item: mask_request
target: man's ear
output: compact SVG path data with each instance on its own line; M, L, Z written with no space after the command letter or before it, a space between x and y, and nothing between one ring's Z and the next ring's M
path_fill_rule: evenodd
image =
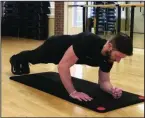
M108 42L109 51L110 49L111 51L113 47L112 43Z
M109 51L111 51L113 47L112 43L108 41L107 42L105 45L106 49Z

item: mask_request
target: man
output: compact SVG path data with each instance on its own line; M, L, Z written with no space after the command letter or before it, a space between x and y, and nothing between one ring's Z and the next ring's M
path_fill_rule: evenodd
M33 50L23 51L11 57L10 60L12 72L14 74L25 74L29 73L29 63L33 64L44 63L51 63L58 64L58 71L60 75L61 80L69 95L73 98L82 101L91 101L93 98L85 93L77 91L75 88L72 83L70 72L70 67L74 65L75 64L85 64L91 66L99 67L98 77L99 75L98 82L99 84L101 89L109 93L116 99L120 98L122 94L122 90L118 88L113 87L113 86L110 81L110 72L114 62L120 62L121 59L126 57L127 56L131 56L133 53L133 47L131 38L125 34L121 33L118 34L108 40L102 39L98 36L92 33L87 32L83 32L75 35L69 35L53 36L46 40L42 45L37 48Z

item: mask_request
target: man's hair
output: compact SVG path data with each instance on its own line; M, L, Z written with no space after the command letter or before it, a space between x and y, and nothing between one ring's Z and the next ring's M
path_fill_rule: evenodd
M127 34L121 33L119 33L117 34L111 38L110 43L112 43L113 47L114 48L123 53L129 56L133 55L133 45L132 40Z

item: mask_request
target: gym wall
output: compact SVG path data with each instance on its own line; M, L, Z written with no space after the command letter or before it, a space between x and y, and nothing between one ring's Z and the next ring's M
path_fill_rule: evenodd
M70 6L69 8L68 5L73 5L73 2L64 2L64 34L75 34L81 32L82 32L82 27L77 27L73 26L73 22L72 24L73 20L73 10Z
M50 14L48 18L49 20L49 27L48 25L49 29L49 36L58 35L64 34L64 3L65 3L67 2L59 1L55 1L54 4L54 9L52 9L51 16Z
M64 2L62 1L56 1L55 4L55 27L54 31L55 35L60 35L64 34Z
M64 2L64 10L65 8L64 13L64 23L65 21L64 28L64 33L67 34L68 33L69 34L73 34L77 33L82 32L82 27L77 27L73 26L72 22L74 21L72 21L73 17L73 8L69 7L69 8L66 6L74 4L71 2ZM123 18L122 17L121 22L122 26L121 24L121 30L124 31L125 29L125 19ZM128 28L126 29L129 29L129 25Z
M73 15L73 11L72 8L68 8L67 5L72 5L72 2L64 2L64 23L65 21L64 27L64 31L65 35L67 33L71 34L78 33L82 31L82 27L74 27L72 24ZM143 14L144 8L142 7L140 12L140 7L136 7L135 10L134 26L134 32L137 33L144 33L144 16ZM131 20L130 15L131 13L130 12L131 8L129 8L127 12L128 12L128 17L127 15L128 20L127 21L127 25L126 30L129 31L130 29L130 18ZM121 18L121 31L125 31L125 18ZM129 2L130 4L133 3L131 4L141 3L139 2Z
M49 37L54 35L54 30L55 16L55 2L50 2L50 11L52 13L48 15L48 27L49 31L48 29L49 33L48 31Z
M48 23L49 21L48 25L49 33L48 31L49 37L54 35L54 28L55 20L55 16L54 15L50 15L48 18Z
M55 34L54 32L55 35L66 34L75 34L81 32L82 32L82 28L80 27L74 27L72 24L72 18L73 20L72 12L72 8L68 8L68 5L72 5L72 2L68 2L58 1L60 2L56 1L55 4L55 26L54 24L55 28L55 32L54 30Z
M134 14L134 31L135 33L144 33L144 15L143 15L144 7L143 7L140 9L140 7L137 7L135 8L135 14ZM129 2L133 4L140 4L140 2ZM130 13L130 10L129 10L129 13ZM140 10L142 10L140 11ZM129 17L129 18L131 18ZM130 21L130 20L129 21Z
M0 22L1 22L2 14L2 4L0 0ZM0 24L0 37L1 35L1 23Z

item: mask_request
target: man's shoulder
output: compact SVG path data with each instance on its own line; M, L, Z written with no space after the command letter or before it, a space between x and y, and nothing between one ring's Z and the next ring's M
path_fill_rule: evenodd
M77 35L79 35L86 39L94 39L101 40L102 38L98 35L94 33L90 32L82 32Z
M101 42L101 44L105 44L107 41L106 39L103 39L102 37L94 33L91 32L87 32L87 31L86 32L80 32L80 33L74 35L75 38L80 39L81 41L85 41L87 43L87 42L97 43L98 44L98 42ZM99 44L100 44L100 43Z
M85 31L86 32L81 32L76 35L82 35L86 36L90 35L94 36L97 35L91 32Z

